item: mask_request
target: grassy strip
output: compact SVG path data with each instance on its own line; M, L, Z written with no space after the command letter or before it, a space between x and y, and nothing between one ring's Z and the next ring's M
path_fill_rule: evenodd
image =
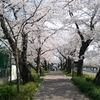
M36 90L39 86L39 84L44 80L42 79L38 79L37 82L30 82L25 85L21 86L20 91L16 96L11 99L14 100L35 100L33 99L35 92L36 94Z
M69 73L66 71L61 71L67 76L71 76L71 73Z
M9 85L8 83L2 84L0 84L0 100L33 100L33 97L36 91L36 90L39 86L39 85L43 80L44 79L40 79L38 78L36 82L30 82L25 85L20 85L20 92L19 93L15 92L17 91L16 88L16 84Z
M32 70L32 73L31 73L34 79L34 82L30 82L24 85L20 84L20 92L18 93L17 94L16 81L12 82L11 86L9 83L0 84L0 100L33 100L33 97L35 93L37 88L38 88L40 84L43 80L44 79L39 78L35 70Z
M86 94L94 100L100 100L100 87L96 85L90 81L91 79L88 81L83 77L74 77L72 80L75 85L80 89L80 91L84 92ZM89 79L89 78L88 77L88 79Z
M43 70L44 73L50 73L52 71L48 70Z
M76 75L76 71L74 74L74 78L72 80L73 83L78 87L80 91L84 93L88 96L94 100L100 100L100 86L97 85L93 83L94 77L89 75L85 74L81 77L77 77ZM67 76L71 76L71 74L70 74L66 71L64 71L60 70Z
M62 70L60 68L60 72L61 71L67 76L72 76L71 73L66 72L68 71Z

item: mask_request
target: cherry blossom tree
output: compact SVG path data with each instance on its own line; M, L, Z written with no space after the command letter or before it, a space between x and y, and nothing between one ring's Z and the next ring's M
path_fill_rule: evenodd
M16 0L18 1L13 0L7 1L8 0L3 0L0 5L2 9L1 8L0 15L1 31L4 35L4 37L8 40L12 50L13 56L15 57L16 67L17 65L17 70L18 72L18 68L19 68L22 79L24 84L30 81L33 81L30 70L27 64L27 48L28 38L28 34L32 32L32 28L34 28L34 24L37 22L38 22L43 18L45 17L49 10L49 9L44 8L47 9L44 11L42 6L43 0L37 0L39 1L31 0L33 1L27 0L29 1L23 0ZM17 71L18 75L19 77L19 72L18 73ZM30 9L29 7L30 5Z
M87 3L88 4L86 4L85 0L81 5L81 1L78 1L79 7L76 6L78 5L74 6L72 5L74 4L70 5L69 6L69 14L72 19L74 24L75 24L77 32L78 36L79 35L81 42L81 46L79 52L79 57L78 64L77 68L78 67L77 71L77 75L80 76L82 75L82 69L84 56L85 52L90 44L93 40L94 37L93 36L95 32L94 32L96 24L97 24L98 20L98 7L99 7L97 3L96 3L92 1ZM90 7L92 6L92 3L95 3L95 6L94 7ZM86 18L82 18L85 16L86 16ZM84 34L85 32L86 36ZM89 5L90 3L90 6L87 5ZM71 10L74 9L73 11ZM90 10L91 8L91 12ZM90 34L87 34L88 33Z

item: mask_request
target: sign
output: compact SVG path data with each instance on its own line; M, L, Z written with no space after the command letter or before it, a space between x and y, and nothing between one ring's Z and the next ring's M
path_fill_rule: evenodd
M17 79L16 66L17 65L12 65L11 72L11 80L16 80Z

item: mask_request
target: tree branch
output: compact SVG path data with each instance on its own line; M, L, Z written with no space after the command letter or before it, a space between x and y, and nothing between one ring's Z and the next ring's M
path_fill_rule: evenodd
M9 27L12 34L14 40L17 41L14 35L13 29L12 28L7 18L5 18L6 21Z
M79 27L76 21L75 23L77 30L77 32L79 35L81 39L81 41L84 41L84 38L81 32L80 31Z
M92 32L95 24L95 22L93 25L93 21L96 15L98 10L98 6L97 5L92 13L91 19L90 22L90 29Z
M42 55L47 52L49 51L56 50L54 49L49 49L45 51L40 54Z
M3 20L5 20L2 14L0 14L0 17L1 27L3 31L3 32L8 40L13 51L17 50L16 49L16 44L10 35L10 33L9 33L7 28L5 24L5 21Z
M81 39L81 41L84 41L84 38L81 32L77 23L75 19L74 18L76 29L77 29L77 33L78 33ZM72 19L74 16L72 12L71 12L69 8L69 14Z
M59 49L57 49L57 50L62 57L67 60L67 57L63 55Z
M67 6L72 2L75 0L71 0L69 1L68 2L63 8L63 9Z
M55 33L59 30L56 30L55 32L50 35L46 37L42 43L41 47L42 47L44 43L45 43L47 39L51 37L52 35L57 34Z

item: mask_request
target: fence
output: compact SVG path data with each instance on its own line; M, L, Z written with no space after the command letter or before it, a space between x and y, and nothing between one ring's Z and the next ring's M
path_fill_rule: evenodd
M11 63L10 58L11 60L10 54L11 56L10 52L8 55L8 53L4 53L0 52L0 82L7 81L8 81L10 74L10 69Z

